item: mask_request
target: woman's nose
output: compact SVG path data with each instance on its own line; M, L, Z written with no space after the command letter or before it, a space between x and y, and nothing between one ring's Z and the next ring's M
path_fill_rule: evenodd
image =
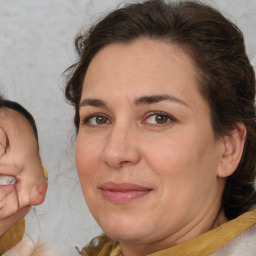
M113 128L113 129L107 138L104 147L102 156L104 161L108 166L112 168L119 169L125 166L127 166L135 164L139 162L141 157L140 154L139 148L135 138L134 134L130 128L130 130L126 128Z

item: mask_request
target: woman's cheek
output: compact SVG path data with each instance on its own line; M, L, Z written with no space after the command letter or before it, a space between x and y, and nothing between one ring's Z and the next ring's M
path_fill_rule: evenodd
M85 182L87 185L92 178L96 168L97 162L96 157L97 159L96 153L94 149L93 143L83 143L83 141L79 141L78 139L76 150L76 165L81 185L83 186Z
M189 158L185 156L187 156L187 150L182 146L183 142L180 142L174 139L165 138L157 143L150 143L146 146L144 151L144 155L147 159L147 161L153 170L154 171L161 175L173 175L177 172L185 165Z

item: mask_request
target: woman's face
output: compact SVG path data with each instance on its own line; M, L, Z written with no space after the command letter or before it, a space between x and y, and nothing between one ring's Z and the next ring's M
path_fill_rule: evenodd
M80 106L80 125L77 138L76 157L76 162L81 184L86 201L93 215L106 234L122 243L126 241L133 243L137 241L148 243L169 240L176 244L188 238L192 231L199 233L209 229L213 223L220 208L220 200L224 184L223 180L218 177L219 164L223 150L222 144L215 140L211 125L209 109L207 104L198 91L195 66L191 58L180 49L172 45L159 41L142 38L128 44L111 44L102 49L92 60L87 71L84 81Z

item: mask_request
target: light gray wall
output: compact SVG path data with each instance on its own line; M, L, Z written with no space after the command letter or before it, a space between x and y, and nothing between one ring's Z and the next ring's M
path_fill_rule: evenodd
M123 1L117 0L5 0L0 0L0 90L4 92L6 96L21 103L32 112L37 122L40 138L41 156L49 171L49 189L45 203L36 209L41 221L41 240L54 246L54 250L58 251L58 255L77 255L73 246L83 246L94 236L101 232L90 215L85 205L80 188L75 168L74 157L75 135L72 122L73 109L65 103L63 93L61 89L62 84L60 78L61 73L74 62L75 58L73 40L76 33L84 25L88 25ZM253 63L256 63L256 0L215 0L204 1L218 8L238 25L244 33L248 52Z

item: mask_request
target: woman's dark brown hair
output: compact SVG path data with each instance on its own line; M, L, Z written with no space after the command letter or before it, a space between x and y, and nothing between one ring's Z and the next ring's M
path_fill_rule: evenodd
M107 45L115 42L128 43L138 38L143 37L164 41L177 46L182 49L193 59L198 72L198 84L199 90L210 106L212 125L216 138L230 134L239 123L243 123L247 130L247 134L243 156L237 169L227 180L223 195L222 204L226 215L230 220L250 209L255 202L255 191L254 187L256 156L256 127L254 102L255 92L255 74L246 54L243 36L239 29L216 10L203 4L191 1L167 4L160 0L152 0L142 3L130 4L112 12L85 33L80 32L75 41L77 51L79 55L79 61L68 69L65 74L67 78L67 84L65 92L66 98L75 106L75 116L74 120L77 130L79 129L79 103L81 98L82 86L87 69L92 59L98 51Z

